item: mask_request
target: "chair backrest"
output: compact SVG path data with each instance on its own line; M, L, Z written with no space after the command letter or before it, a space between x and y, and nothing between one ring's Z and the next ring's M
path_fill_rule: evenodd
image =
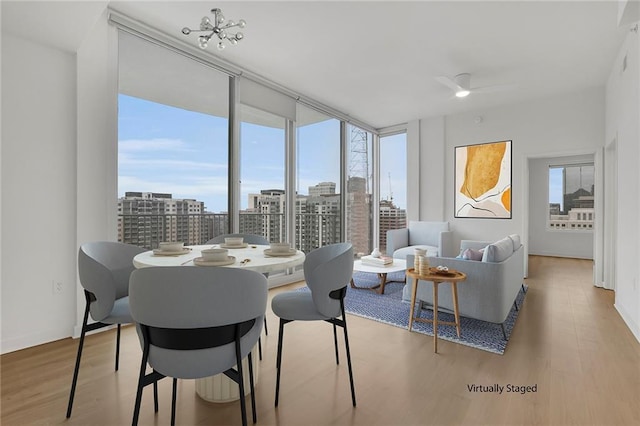
M330 297L330 293L335 290L341 289L348 285L352 276L354 259L353 254L353 248L351 243L338 243L318 248L307 255L304 262L304 273L306 282L312 293L312 298L317 310L324 315L330 317L336 317L340 315L341 311L340 300Z
M233 268L180 266L176 267L150 267L137 270L132 273L130 282L129 301L132 318L138 323L139 334L143 325L148 327L185 331L186 339L190 339L198 333L189 335L189 331L239 324L254 320L249 331L245 330L241 342L243 358L255 345L260 335L267 302L267 280L262 274L245 269ZM148 360L151 366L161 373L171 377L186 378L206 377L225 371L236 364L235 347L233 342L222 345L208 345L204 342L195 342L201 345L200 350L195 348L179 350L154 345L152 340ZM214 330L206 335L212 337ZM192 343L186 341L187 347Z
M145 248L117 242L105 241L82 243L78 255L78 269L80 281L84 289L90 292L95 296L96 300L91 303L90 308L91 317L96 321L100 321L108 316L112 312L115 300L128 296L130 274L134 271L133 258L138 254L144 252Z
M232 237L243 237L245 243L251 244L264 245L269 245L270 243L265 237L257 235L249 234L233 233L235 234L226 234L217 236L207 241L205 244L219 244L225 242L225 238Z
M447 222L410 221L408 226L409 232L409 245L416 245L423 244L435 246L439 246L440 236L440 232L449 231L449 223Z

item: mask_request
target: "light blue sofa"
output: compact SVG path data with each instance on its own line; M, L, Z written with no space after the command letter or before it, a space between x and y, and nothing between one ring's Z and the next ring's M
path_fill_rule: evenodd
M461 253L468 248L476 250L484 249L483 261L466 260L459 258L429 257L430 266L444 265L449 268L461 271L467 274L467 279L457 284L458 290L459 311L461 316L472 318L494 323L501 324L505 321L523 284L524 274L524 249L520 242L519 236L515 234L493 243L468 240L461 240ZM450 285L440 285L438 299L440 309L446 311L453 311L453 305ZM432 282L424 281L418 281L417 299L432 305L433 286ZM409 279L403 290L403 301L410 301L413 283L413 279ZM407 257L407 268L413 267L413 254Z
M452 233L449 229L449 222L410 221L408 228L396 229L387 231L387 255L401 259L406 259L406 255L413 255L415 247L427 250L427 256L439 256L443 257L456 255L452 252L453 246L453 242Z

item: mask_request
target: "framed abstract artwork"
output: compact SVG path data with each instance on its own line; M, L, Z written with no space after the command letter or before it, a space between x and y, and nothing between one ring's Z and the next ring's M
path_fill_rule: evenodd
M511 191L512 183L512 140L472 145L455 147L455 218L485 218L512 219L511 203L512 197Z

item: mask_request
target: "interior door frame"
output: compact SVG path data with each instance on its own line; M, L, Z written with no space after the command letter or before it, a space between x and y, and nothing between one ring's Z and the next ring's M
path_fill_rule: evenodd
M617 249L616 245L617 227L617 207L618 199L616 190L618 177L617 168L617 136L604 147L604 193L603 226L604 230L603 253L604 260L603 277L603 287L615 291L616 287L616 259Z

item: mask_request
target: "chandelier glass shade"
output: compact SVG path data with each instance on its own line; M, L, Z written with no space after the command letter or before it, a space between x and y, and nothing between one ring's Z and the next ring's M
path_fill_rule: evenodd
M188 35L194 32L199 32L206 33L198 36L199 48L206 49L211 39L217 36L217 49L222 50L226 47L225 40L231 44L235 45L244 38L244 34L241 32L232 33L228 30L236 27L240 29L246 27L246 21L242 19L236 22L231 20L225 22L225 18L221 10L222 9L214 8L210 10L213 15L213 20L207 16L202 17L199 29L191 29L185 26L182 30L183 35Z

